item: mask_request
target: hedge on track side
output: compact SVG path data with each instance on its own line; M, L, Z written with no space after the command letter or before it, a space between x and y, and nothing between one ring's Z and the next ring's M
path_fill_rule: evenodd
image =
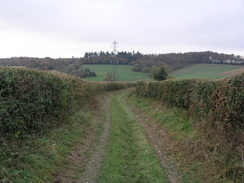
M195 117L206 118L210 117L216 121L220 121L232 124L234 126L239 127L243 127L244 111L244 72L243 74L228 78L217 80L198 80L194 79L190 80L171 80L160 82L142 82L144 81L137 82L136 90L137 96L141 96L149 98L153 98L161 101L165 104L172 107L178 107L186 109L190 111Z
M128 87L127 83L102 83L90 82L79 79L79 78L57 72L52 72L40 71L29 69L4 67L0 67L0 131L2 135L6 134L10 134L17 137L46 129L63 123L71 113L84 105L91 100L93 96L104 92L127 88Z

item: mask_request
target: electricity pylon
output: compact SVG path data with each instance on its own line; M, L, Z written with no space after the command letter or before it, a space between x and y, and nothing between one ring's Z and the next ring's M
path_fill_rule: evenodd
M115 42L112 42L113 51L112 51L114 59L112 57L112 63L113 65L112 70L113 80L116 81L118 80L118 75L116 65L117 64L119 63L117 56L117 52L118 54L117 50L117 46L118 42L114 41Z

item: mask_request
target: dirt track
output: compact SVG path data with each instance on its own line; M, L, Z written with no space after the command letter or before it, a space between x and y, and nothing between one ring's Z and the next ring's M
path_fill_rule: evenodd
M85 168L85 170L77 181L77 183L83 182L86 183L93 183L97 182L98 174L102 164L102 161L106 151L106 146L108 142L110 125L111 121L110 112L110 102L109 98L106 102L106 120L103 126L103 130L98 143L93 152L88 163Z
M105 119L99 140L97 141L94 134L94 131L89 131L85 137L83 142L75 147L68 160L68 165L60 170L55 176L56 177L54 183L69 183L73 182L82 183L94 183L99 182L98 178L100 169L102 168L102 164L104 157L106 153L106 147L109 140L110 128L111 120L110 99L106 99L104 106L105 110ZM169 182L174 183L182 182L181 174L177 173L177 169L174 162L170 161L166 155L167 150L163 143L169 143L167 135L157 124L136 107L129 104L124 98L122 104L128 113L133 113L137 122L142 126L147 137L149 143L153 147L160 162L167 175Z
M102 131L98 140L97 139L97 135L95 134L97 130L97 124L93 124L94 126L88 130L87 130L82 142L76 145L73 150L70 154L67 161L67 165L59 169L54 175L54 179L53 183L75 183L73 182L82 183L95 183L99 172L103 157L105 153L106 145L108 140L110 123L110 99L106 98L104 101L105 105L102 107L105 112L105 121L102 121L102 119L98 119L97 123L103 123Z
M167 150L165 144L166 144L170 143L169 138L165 131L161 128L159 124L155 123L153 119L149 117L143 112L138 108L135 106L129 105L124 99L124 104L128 109L129 110L133 112L136 116L137 121L139 122L145 131L146 134L149 142L156 152L162 166L165 170L169 180L172 183L177 183L182 182L182 178L180 174L179 174L175 165L174 166L175 162L172 162L166 155Z

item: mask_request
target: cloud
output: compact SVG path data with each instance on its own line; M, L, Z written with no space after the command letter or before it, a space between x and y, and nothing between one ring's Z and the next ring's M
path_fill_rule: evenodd
M36 50L47 50L40 52L52 56L54 53L45 48L50 47L58 49L61 47L67 55L76 54L76 56L82 56L85 49L90 51L93 50L111 49L111 42L117 40L120 44L120 49L131 51L137 51L146 52L151 51L151 53L169 51L175 52L184 51L209 50L236 51L244 54L244 36L244 0L170 0L152 0L150 1L142 0L49 0L0 0L0 40L5 40L5 43L0 41L0 49L4 49L10 53L11 46L6 49L4 45L8 44L25 51L26 45L31 45ZM64 56L64 52L60 52L60 56ZM57 57L58 51L55 51L55 57ZM23 54L29 53L27 50ZM79 47L82 51L78 51Z

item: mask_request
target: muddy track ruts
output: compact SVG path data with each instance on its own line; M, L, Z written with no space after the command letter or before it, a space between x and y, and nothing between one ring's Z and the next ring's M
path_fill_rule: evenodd
M110 120L111 122L110 111L110 99L106 99L105 111L105 120L103 123L102 131L99 138L97 143L95 131L87 131L83 141L74 148L71 153L68 159L68 167L61 168L59 171L54 174L55 179L52 183L75 183L73 182L82 183L93 183L97 182L98 175L100 170L103 158L104 157L109 136ZM82 170L82 173L79 174L77 170Z
M159 159L163 168L164 168L168 178L171 183L180 183L182 182L182 178L180 174L179 174L175 165L175 162L171 162L167 156L166 155L167 149L166 151L165 143L169 143L169 139L164 129L152 119L146 115L145 114L142 110L133 105L129 105L125 99L123 101L125 106L131 111L135 114L136 119L141 125L145 131L147 137L149 141L149 142L156 152ZM144 114L146 119L143 118ZM151 122L146 122L146 121L150 121Z
M99 140L98 144L95 148L95 149L91 156L90 160L86 166L85 169L82 174L80 179L76 182L79 183L93 183L97 182L98 175L102 164L102 161L106 152L106 146L108 142L110 125L111 118L110 113L110 99L108 99L106 105L106 120L104 124L102 133Z

